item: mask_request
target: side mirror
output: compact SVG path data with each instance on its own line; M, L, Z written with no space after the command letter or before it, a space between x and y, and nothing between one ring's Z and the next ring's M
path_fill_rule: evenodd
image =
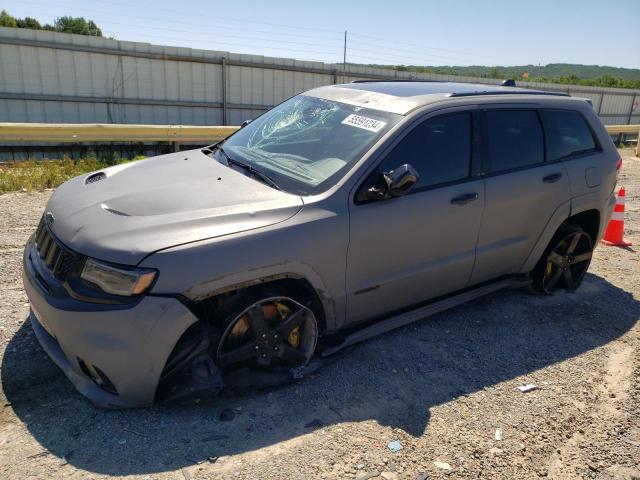
M243 121L240 127L241 129L248 125L248 124L252 122L252 120L250 119Z
M404 195L418 182L419 175L415 169L409 164L405 164L390 172L384 173L375 173L370 177L358 194L356 201L360 202L377 201Z
M404 164L389 173L383 173L383 177L386 184L388 194L393 197L403 196L408 193L411 189L419 180L419 173L409 164Z

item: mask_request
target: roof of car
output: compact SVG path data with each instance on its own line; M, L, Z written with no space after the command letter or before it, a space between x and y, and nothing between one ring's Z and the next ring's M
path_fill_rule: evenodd
M404 115L414 109L441 99L452 97L489 96L502 95L559 96L569 96L566 94L521 88L491 85L447 82L415 81L359 81L357 82L320 87L306 93L310 95L368 108L387 111Z
M348 88L381 93L398 97L412 97L421 95L442 93L458 95L459 94L473 94L530 92L533 90L511 87L505 87L493 85L460 83L449 82L407 81L382 81L378 82L370 81L358 81L348 84L339 85L342 88Z

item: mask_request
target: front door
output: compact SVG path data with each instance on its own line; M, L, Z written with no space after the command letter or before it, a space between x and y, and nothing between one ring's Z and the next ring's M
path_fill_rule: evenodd
M410 130L383 160L376 172L389 172L404 164L411 164L420 175L418 183L405 196L350 205L350 241L347 260L347 323L354 323L386 314L465 287L469 282L475 258L475 249L485 198L482 180L474 175L472 168L474 145L473 134L474 116L471 112L458 110L429 117ZM369 186L366 181L362 188Z

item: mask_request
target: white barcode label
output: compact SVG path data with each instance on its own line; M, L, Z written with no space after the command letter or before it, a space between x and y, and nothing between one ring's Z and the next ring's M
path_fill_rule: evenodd
M341 123L374 132L377 132L383 128L387 123L370 118L353 114L351 114L342 121Z

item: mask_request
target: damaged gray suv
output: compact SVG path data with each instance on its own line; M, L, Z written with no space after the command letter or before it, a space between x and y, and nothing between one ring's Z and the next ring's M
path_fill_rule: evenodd
M559 94L506 87L428 82L359 82L318 88L285 101L216 145L116 166L70 180L56 190L24 252L24 285L32 307L30 320L41 345L81 393L101 407L136 407L216 394L224 387L251 388L281 384L301 377L311 365L345 347L498 289L528 285L542 293L577 289L588 267L592 252L612 213L620 156L588 101Z

